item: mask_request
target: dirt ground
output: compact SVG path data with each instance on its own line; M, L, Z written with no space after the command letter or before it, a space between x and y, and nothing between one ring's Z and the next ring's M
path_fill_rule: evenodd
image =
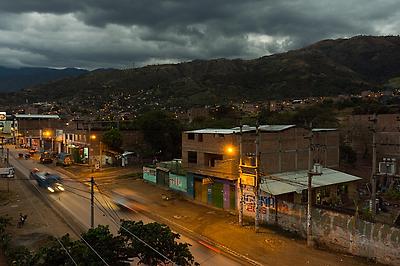
M23 180L19 175L14 179L7 180L9 179L0 178L0 216L7 216L11 218L11 225L8 226L7 230L12 236L12 244L25 246L33 250L45 243L50 235L58 237L68 233L73 237L75 237L75 235L67 225L39 198L34 193L28 186L32 186L27 180ZM17 225L20 213L27 216L27 220L22 228L18 228ZM1 255L0 258L0 265L4 265L1 260ZM9 186L9 193L8 190L8 184Z

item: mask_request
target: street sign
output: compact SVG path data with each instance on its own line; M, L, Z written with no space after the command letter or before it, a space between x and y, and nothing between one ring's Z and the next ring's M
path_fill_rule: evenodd
M245 174L247 173L242 173L240 176L241 180L241 184L244 185L255 186L255 175Z

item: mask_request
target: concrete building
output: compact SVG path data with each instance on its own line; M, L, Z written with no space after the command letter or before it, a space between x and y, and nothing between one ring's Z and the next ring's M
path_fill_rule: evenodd
M43 149L46 150L61 150L62 144L62 131L64 127L64 121L57 115L48 115L26 114L14 114L14 124L16 141L16 145L22 145L26 147L33 148L39 150Z
M230 129L203 129L184 132L182 136L182 166L186 170L188 178L193 184L193 198L198 201L207 204L226 209L235 209L237 205L237 190L239 175L239 127ZM326 167L339 167L339 133L333 129L315 129L311 131L291 125L263 125L258 128L260 132L260 176L269 176L273 174L305 170L309 168L309 164L319 163ZM243 163L250 166L254 165L256 131L255 127L243 126L242 134ZM309 162L309 140L305 138L312 133L313 149L311 158L312 162Z
M130 121L98 121L76 120L72 120L66 125L63 136L64 151L71 154L75 162L82 163L89 163L92 159L101 163L101 165L112 164L116 164L118 160L118 153L110 150L101 142L103 135L111 128L117 128L120 130L122 137L122 144L121 149L125 151L137 152L144 144L144 137L141 131L131 129L130 124L129 126ZM134 157L130 155L131 159Z
M373 115L351 115L341 121L342 126L341 133L345 142L353 148L357 154L357 158L370 160L372 156L372 131L373 123L369 120L373 119ZM388 157L400 160L400 114L380 114L376 116L376 126L377 156L378 160Z

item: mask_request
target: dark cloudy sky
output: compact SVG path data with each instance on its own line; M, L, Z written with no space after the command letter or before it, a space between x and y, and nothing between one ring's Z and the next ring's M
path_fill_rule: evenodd
M398 35L400 30L400 0L394 0L239 0L172 0L166 1L144 0L0 0L0 66L34 66L95 68L106 67L124 68L152 64L187 61L195 59L228 58L252 58L302 47L322 39L349 37L360 34L375 35Z

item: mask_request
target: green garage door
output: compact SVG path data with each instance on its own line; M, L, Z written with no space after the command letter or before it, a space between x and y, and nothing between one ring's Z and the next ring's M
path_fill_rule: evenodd
M214 206L219 208L223 208L223 184L221 183L214 183L212 187L212 201Z

